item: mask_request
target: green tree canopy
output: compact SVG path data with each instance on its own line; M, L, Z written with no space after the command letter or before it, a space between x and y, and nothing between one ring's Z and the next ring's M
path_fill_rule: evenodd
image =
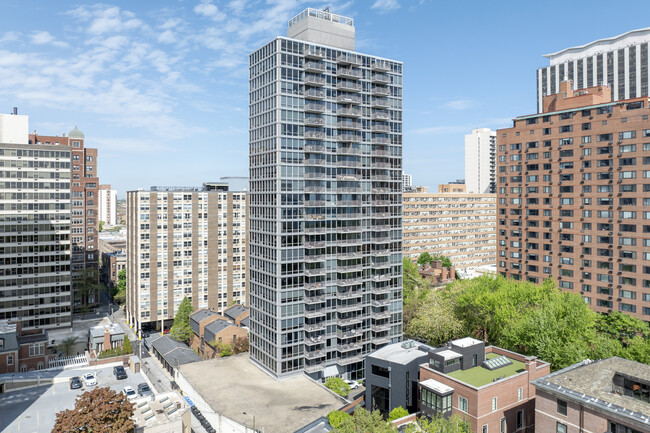
M407 426L406 433L467 433L472 433L470 422L458 415L453 415L449 418L445 418L441 416L438 416L430 420L422 419L418 420L418 427L411 425Z
M80 295L81 301L84 306L88 305L89 295L91 292L99 290L102 286L98 282L98 273L96 269L92 268L84 268L74 279L73 283L75 291Z
M400 406L399 406L390 411L388 418L388 421L393 421L406 416L410 414L407 410Z
M418 256L417 263L420 265L424 265L422 266L429 264L433 259L431 255L427 252L420 254L419 258Z
M346 397L350 392L350 388L348 384L342 379L337 377L331 377L326 379L325 386L342 397Z
M348 413L339 411L338 410L334 410L327 415L328 420L331 426L335 428L335 429L340 427L344 420L345 420L351 417Z
M373 411L372 413L363 408L359 408L354 411L353 415L348 418L343 419L338 428L332 431L338 433L397 433L397 429L393 427L387 422L383 418L379 411Z
M118 273L117 278L116 290L117 289L115 293L113 293L113 297L116 302L121 305L125 303L126 297L126 268L122 268Z
M178 341L188 343L190 338L194 334L189 323L189 316L192 312L193 309L191 301L185 296L181 303L180 303L174 318L174 322L169 333L170 337Z

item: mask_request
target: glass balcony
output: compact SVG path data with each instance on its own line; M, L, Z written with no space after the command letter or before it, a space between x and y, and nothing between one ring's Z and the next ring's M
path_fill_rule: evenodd
M348 142L359 143L363 140L360 134L343 133L339 133L336 137L336 140L340 142Z
M304 316L311 319L311 318L324 317L325 317L326 313L324 310L319 309L317 310L305 310L304 312Z
M345 54L339 54L336 59L337 63L344 65L349 65L360 66L362 65L362 61L361 57L357 55L344 53Z
M389 108L390 106L390 102L387 98L373 97L371 102L371 106L376 107Z
M338 129L353 130L360 130L362 126L360 121L348 120L339 120L336 125Z
M388 133L391 131L389 125L381 123L373 122L371 126L371 131L374 132L383 132Z
M303 299L305 304L319 304L323 302L325 302L325 295L322 295L318 296L305 296Z
M323 321L312 324L305 324L304 327L306 331L310 332L314 332L323 330L327 327L326 326L324 321Z
M390 142L390 138L385 136L374 136L371 138L371 142L374 144L391 144Z
M349 291L341 291L337 292L337 298L340 299L347 299L358 298L362 297L363 293L360 291L353 291L347 290Z
M382 86L373 86L371 90L372 95L377 95L386 96L390 95L390 89L386 87Z
M313 153L325 153L327 150L324 145L320 144L318 145L306 145L302 148L304 152Z
M306 85L317 87L324 86L326 83L326 79L323 77L316 76L310 75L306 75L304 79L305 86Z
M319 117L308 116L303 119L303 121L304 125L309 126L323 126L325 122L323 118Z
M361 104L362 100L361 95L351 94L339 94L337 97L336 101L339 103L344 104Z
M390 113L386 111L382 111L377 110L372 113L372 119L377 120L390 120L391 118Z
M305 103L305 104L304 108L305 112L314 112L321 113L325 112L325 104L319 103Z
M321 100L325 98L326 94L322 89L314 88L309 88L309 89L304 90L303 95L306 99L310 99Z
M337 84L337 89L342 90L350 92L359 92L363 89L361 83L352 82L348 81L339 81Z
M390 84L391 81L390 76L384 73L373 73L371 78L373 82L388 84Z
M378 71L390 71L390 67L389 64L384 61L376 60L371 62L371 69Z
M347 365L353 363L360 362L364 360L365 355L360 354L360 355L351 356L347 357L342 357L338 359L337 359L336 363L340 365Z
M360 70L349 67L345 68L346 67L342 67L337 69L337 77L342 78L353 79L357 79L361 78L362 74Z
M361 109L354 107L355 108L351 107L347 108L345 107L337 110L336 114L339 116L354 117L358 117L362 115Z
M320 73L325 72L326 68L325 64L315 61L307 61L305 64L305 71L309 72Z
M321 350L310 351L306 351L304 354L305 358L310 359L316 359L325 357L326 353L326 351L321 349Z
M326 57L326 50L321 48L319 48L312 46L308 46L304 53L305 57L309 59L318 59L318 60L327 58Z

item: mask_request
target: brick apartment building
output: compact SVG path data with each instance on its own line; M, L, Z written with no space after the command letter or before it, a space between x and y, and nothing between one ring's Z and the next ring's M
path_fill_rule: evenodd
M42 329L23 329L21 321L3 320L0 323L0 374L11 373L24 372L49 368L49 359L55 359L57 355L48 348L48 335L46 331Z
M97 149L85 147L85 135L76 127L66 136L49 136L39 135L35 132L29 135L29 144L59 145L69 147L72 151L71 186L71 243L72 247L71 266L73 285L73 296L78 299L75 294L74 280L79 277L83 270L89 268L99 271L98 230L99 213L98 194L98 170ZM89 293L89 303L98 302L97 293Z
M650 431L650 366L622 358L614 357L593 362L584 361L532 381L532 385L536 388L536 431L563 433L596 432L621 433L638 433Z
M239 339L247 338L248 333L241 323L241 316L248 316L248 309L238 304L226 310L222 316L216 312L206 309L199 310L191 314L189 318L191 327L194 334L190 340L190 347L204 359L211 359L218 355L217 348L217 343L233 344ZM232 320L232 314L228 315L228 311L235 307L246 309L246 314L241 314L240 319L238 323Z
M646 320L650 319L650 200L650 110L647 96L611 102L611 89L602 85L574 92L571 81L562 81L559 93L544 97L542 113L514 118L513 128L499 130L497 135L498 145L497 207L498 271L505 276L540 283L544 278L553 277L562 289L581 294L596 312L621 311Z
M508 433L513 432L531 433L535 431L535 389L529 382L550 373L550 365L542 361L493 346L486 347L484 342L467 337L452 341L447 346L432 348L412 340L389 345L369 355L366 359L366 409L381 411L385 416L398 405L409 409L410 413L421 412L423 416L431 418L456 414L469 421L472 431L481 433L496 432Z

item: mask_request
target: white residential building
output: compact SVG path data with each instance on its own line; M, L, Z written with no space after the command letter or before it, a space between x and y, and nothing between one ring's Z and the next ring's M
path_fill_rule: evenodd
M111 190L111 185L99 185L99 220L110 226L117 225L117 191L112 189Z
M412 188L413 183L412 180L412 175L404 173L402 175L402 185L403 191L406 191Z
M288 37L277 37L250 55L250 187L251 333L250 348L251 360L276 378L306 372L314 378L337 375L353 379L364 377L364 356L387 343L400 341L402 336L402 210L402 62L354 52L354 20L326 11L307 9L289 21Z
M496 194L496 133L488 128L472 129L472 133L465 136L465 177L466 191L469 193L486 194Z

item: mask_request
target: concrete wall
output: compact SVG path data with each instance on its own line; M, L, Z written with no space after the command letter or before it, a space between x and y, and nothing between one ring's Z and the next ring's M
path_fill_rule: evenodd
M0 114L0 143L21 144L28 144L28 116L24 115Z

